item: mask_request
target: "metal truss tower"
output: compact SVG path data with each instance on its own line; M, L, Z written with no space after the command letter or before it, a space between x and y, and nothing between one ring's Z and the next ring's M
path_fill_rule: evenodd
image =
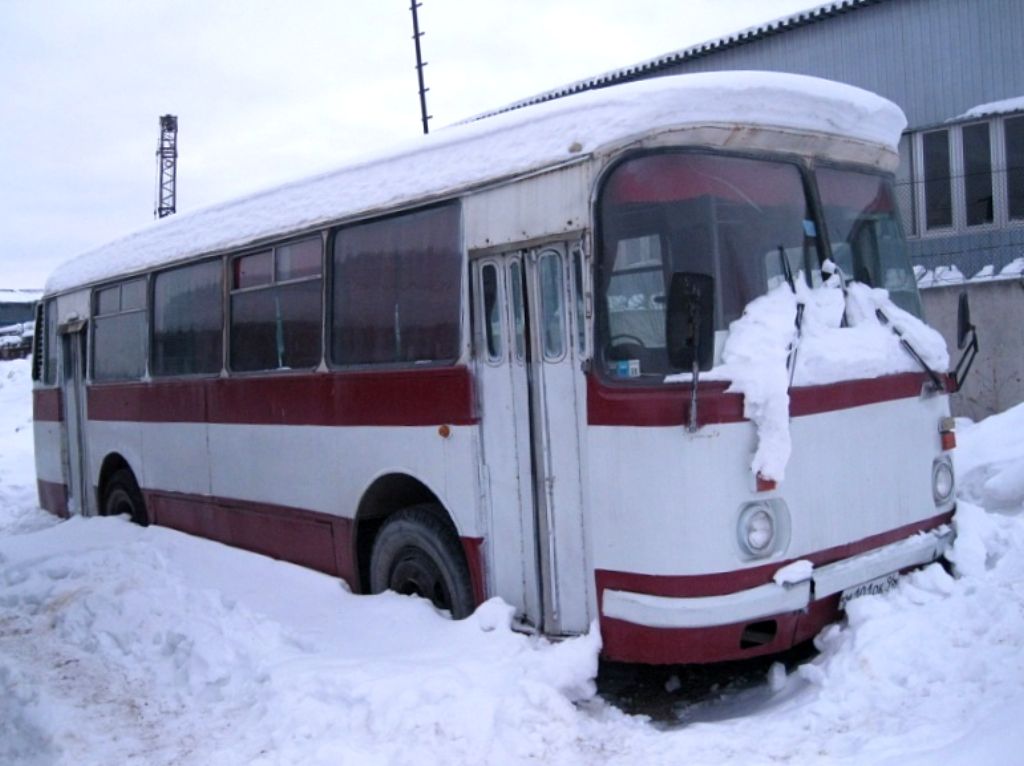
M178 122L176 116L168 114L160 117L160 137L157 151L158 175L157 197L154 217L161 218L174 214L176 210L176 169L178 153L177 148L177 140Z

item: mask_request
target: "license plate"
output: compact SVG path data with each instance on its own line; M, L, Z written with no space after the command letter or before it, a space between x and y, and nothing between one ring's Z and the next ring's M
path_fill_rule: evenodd
M898 584L899 577L899 573L891 573L878 578L844 590L841 595L839 605L840 609L845 609L846 605L853 599L866 595L878 595L889 591Z

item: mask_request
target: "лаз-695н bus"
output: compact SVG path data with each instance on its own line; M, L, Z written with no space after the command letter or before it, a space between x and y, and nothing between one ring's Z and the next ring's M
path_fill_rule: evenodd
M494 595L514 606L519 626L553 636L577 635L598 624L607 659L651 663L708 662L780 651L808 638L839 614L842 599L883 586L902 570L938 559L949 542L954 503L946 346L923 322L891 188L903 115L889 102L860 90L811 78L747 72L663 78L583 94L444 130L403 148L324 175L158 223L73 260L52 275L41 305L35 352L34 412L40 503L58 514L118 514L214 539L338 575L359 592L395 591L423 596L460 618Z

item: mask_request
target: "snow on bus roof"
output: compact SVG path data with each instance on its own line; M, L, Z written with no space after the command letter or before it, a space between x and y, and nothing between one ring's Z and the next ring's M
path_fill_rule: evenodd
M733 71L660 77L582 93L471 123L453 126L404 144L394 150L315 176L192 212L164 218L135 233L78 256L57 269L47 282L46 292L53 293L209 253L240 247L294 231L307 230L368 212L443 197L471 187L578 159L601 147L650 130L702 124L736 123L839 135L895 148L906 122L901 109L881 97L855 87L808 76L777 73Z

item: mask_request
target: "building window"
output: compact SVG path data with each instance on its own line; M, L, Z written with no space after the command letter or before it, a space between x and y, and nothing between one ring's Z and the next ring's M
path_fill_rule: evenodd
M906 217L912 223L907 227L910 234L966 232L982 227L1003 226L1016 221L1024 221L1024 114L1005 117L997 116L983 122L975 122L929 131L905 135L900 144L901 165L896 177L899 191L908 165L911 179L910 187L917 188L910 203L917 214ZM900 192L901 208L905 203L905 194ZM917 151L904 151L905 144Z
M967 227L993 223L994 219L994 205L990 135L989 123L985 122L962 127L962 134L966 220Z
M915 213L915 186L913 180L916 175L913 148L913 135L908 133L902 136L899 143L899 153L900 161L896 174L894 187L901 217L908 235L914 235L918 233L917 223Z
M949 130L940 130L923 134L923 168L924 172L925 224L927 229L946 228L951 227L953 223Z
M278 246L265 251L237 257L232 262L232 277L230 343L230 365L232 370L243 371L286 369L309 369L317 366L321 360L322 242L319 235L296 242Z
M460 213L458 205L452 204L341 229L336 235L333 248L331 359L338 365L350 365L454 361L459 355L459 334L461 310L461 278Z
M1008 217L1012 220L1024 220L1024 115L1004 120L1005 140L1005 153L1008 206Z
M158 376L220 373L222 366L223 302L223 274L222 263L219 259L185 266L157 274L154 280L153 295L153 343L152 374Z
M100 381L140 379L145 373L147 324L146 319L146 280L141 278L96 290L94 294L93 346L92 350L93 380Z

